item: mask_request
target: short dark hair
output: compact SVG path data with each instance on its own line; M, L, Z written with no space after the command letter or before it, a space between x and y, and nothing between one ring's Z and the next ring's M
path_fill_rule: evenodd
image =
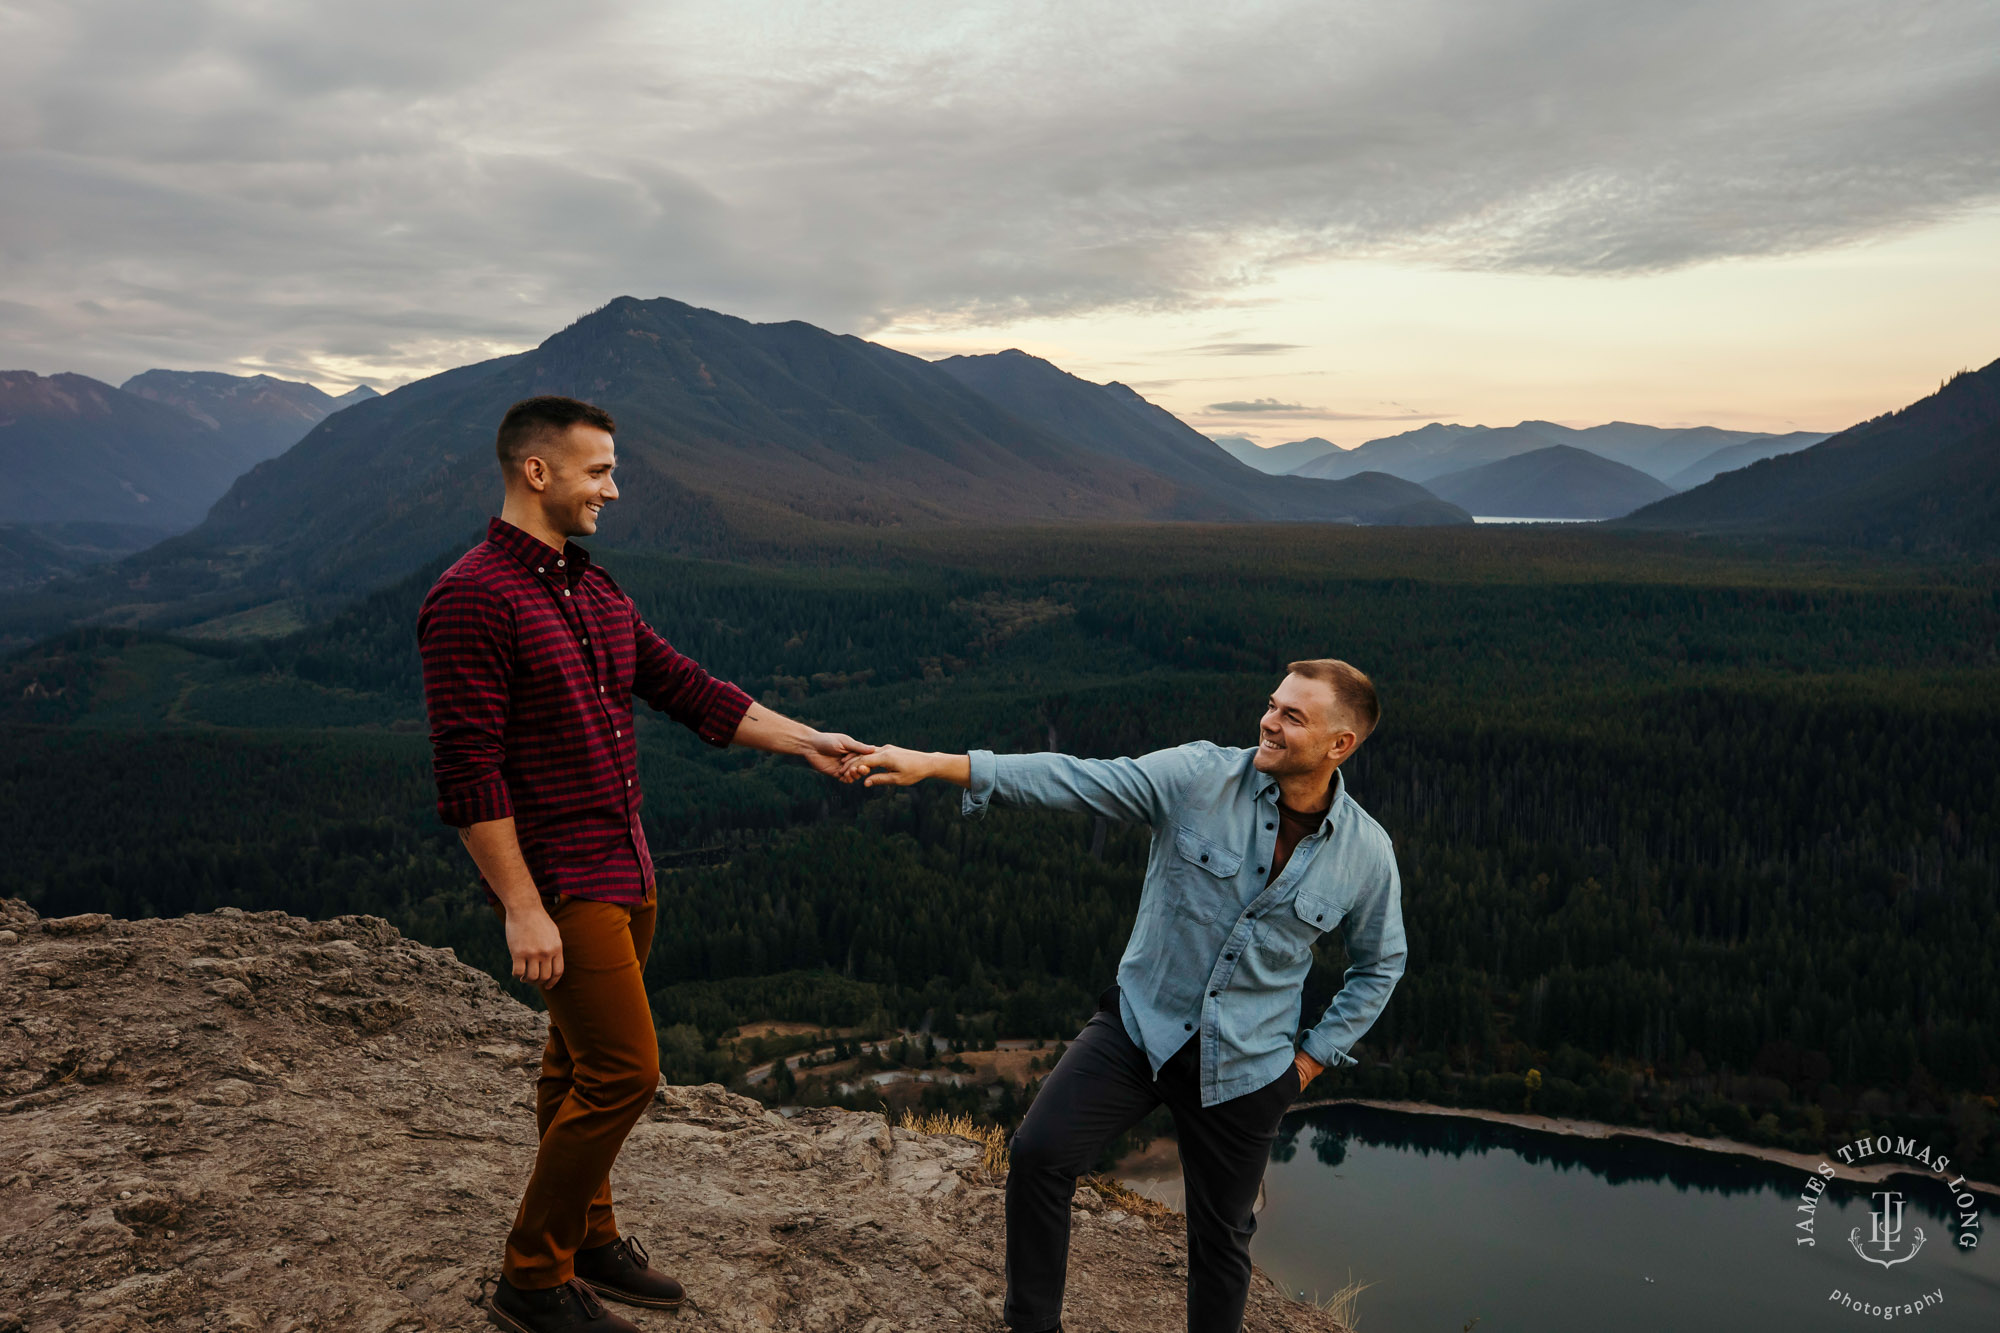
M547 436L564 434L572 425L583 424L615 435L615 422L609 413L594 405L577 399L556 395L542 395L519 401L508 409L497 432L496 454L504 472L511 473Z
M1361 740L1365 740L1377 725L1380 715L1380 706L1377 691L1368 676L1346 662L1336 659L1325 658L1296 661L1287 666L1288 673L1324 682L1332 688L1336 701L1352 719Z

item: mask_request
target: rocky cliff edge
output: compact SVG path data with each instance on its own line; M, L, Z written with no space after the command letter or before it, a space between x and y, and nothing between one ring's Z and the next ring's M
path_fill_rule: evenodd
M448 952L415 944L375 917L318 920L229 910L172 920L40 919L19 901L0 901L0 1333L130 1333L158 1329L377 1332L488 1328L480 1303L535 1148L532 1091L545 1020ZM878 1116L819 1109L785 1119L711 1085L665 1088L629 1140L614 1175L622 1222L692 1294L678 1318L629 1312L653 1328L879 1333L1001 1328L1003 1198L972 1141L890 1127ZM1081 1333L1182 1327L1186 1253L1178 1220L1140 1217L1079 1189L1066 1326ZM1259 1274L1245 1327L1338 1333L1338 1325L1310 1306L1294 1303Z

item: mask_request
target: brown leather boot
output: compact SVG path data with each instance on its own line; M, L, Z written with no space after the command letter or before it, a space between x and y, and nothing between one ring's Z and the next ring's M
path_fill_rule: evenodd
M577 1251L574 1257L575 1275L604 1297L640 1307L660 1309L676 1309L684 1302L686 1294L681 1283L651 1268L646 1250L636 1237L626 1237L608 1244Z
M489 1304L489 1316L495 1324L511 1333L642 1333L638 1326L607 1311L589 1285L575 1279L550 1289L518 1289L502 1278Z

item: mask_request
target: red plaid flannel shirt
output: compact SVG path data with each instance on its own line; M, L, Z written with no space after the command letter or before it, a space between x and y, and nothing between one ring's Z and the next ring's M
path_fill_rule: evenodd
M490 519L487 538L439 576L419 610L418 629L441 821L457 827L513 816L525 863L542 893L618 902L643 902L654 892L654 867L641 824L632 698L635 694L717 747L727 745L752 700L736 686L717 680L674 649L643 621L629 596L572 541L559 552L498 517Z

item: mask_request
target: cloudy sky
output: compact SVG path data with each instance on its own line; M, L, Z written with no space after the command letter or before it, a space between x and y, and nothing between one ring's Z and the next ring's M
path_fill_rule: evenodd
M1020 346L1094 379L1123 379L1205 430L1278 442L1317 433L1347 445L1424 421L1629 420L1831 430L1920 396L1950 372L2000 355L2000 4L1900 1L1380 0L1299 4L655 2L0 0L0 368L77 371L116 381L150 366L269 371L339 389L364 378L380 387L532 343L615 295L667 295L758 319L801 318L928 356Z

